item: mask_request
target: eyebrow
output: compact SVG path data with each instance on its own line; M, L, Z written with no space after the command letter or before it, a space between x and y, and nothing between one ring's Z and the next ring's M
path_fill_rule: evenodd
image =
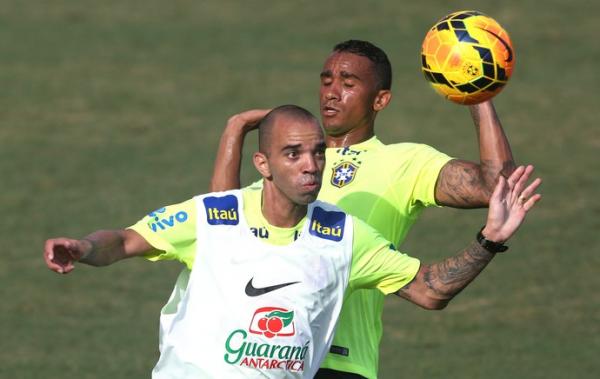
M283 151L297 149L301 147L301 144L289 144L291 145L286 145L280 150Z
M344 78L353 78L359 80L361 79L355 74L345 71L341 71L340 74L341 77Z
M292 150L301 148L302 144L298 143L300 144L292 144L284 146L281 150L281 151ZM320 143L316 145L316 149L326 149L326 143L324 142L320 142Z
M329 77L333 76L332 71L330 70L325 70L327 71L323 71L320 73L320 77L322 78L325 77Z
M359 76L350 72L344 71L340 71L340 76L345 79L355 79L360 81L361 80ZM332 71L330 70L326 70L321 72L320 77L323 78L328 77L332 77L333 75Z

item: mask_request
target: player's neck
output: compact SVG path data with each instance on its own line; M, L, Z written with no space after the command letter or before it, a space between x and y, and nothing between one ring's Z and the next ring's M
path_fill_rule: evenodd
M351 129L344 133L339 135L326 135L326 144L328 148L344 147L360 143L368 140L374 136L374 124L370 124L363 127L359 127Z
M290 228L296 225L306 216L307 210L307 205L297 204L293 202L279 191L272 185L267 184L266 180L262 192L262 200L261 209L263 216L270 225L282 228Z

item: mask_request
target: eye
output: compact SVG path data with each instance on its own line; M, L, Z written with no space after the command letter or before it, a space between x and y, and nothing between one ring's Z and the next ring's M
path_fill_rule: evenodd
M345 81L344 84L345 87L350 88L354 87L356 85L352 82Z
M289 151L287 154L287 158L292 159L297 159L298 157L298 152L296 151Z

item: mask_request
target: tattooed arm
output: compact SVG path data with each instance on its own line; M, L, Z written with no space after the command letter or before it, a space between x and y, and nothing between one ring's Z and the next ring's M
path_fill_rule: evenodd
M511 150L491 100L469 107L476 128L479 141L480 164L458 159L451 160L442 168L436 184L435 195L437 204L459 208L474 208L487 206L498 176L502 175L506 178L514 171L515 166Z
M451 299L463 290L486 266L493 258L495 254L483 248L478 242L473 242L459 254L455 256L434 264L422 265L414 279L407 285L398 291L397 295L428 309L443 309ZM520 167L515 170L507 180L500 177L491 197L486 225L482 231L483 236L488 240L500 243L506 242L517 230L523 221L527 213L542 196L534 193L541 182L539 178L535 180L528 186L524 188L528 178L533 170L532 166Z
M119 260L145 254L153 249L151 245L140 235L136 232L132 230L100 230L89 235L80 240L65 238L54 238L46 241L44 249L44 258L48 267L52 270L59 273L64 274L71 272L74 268L74 263L79 262L94 266L104 266L109 265Z
M397 292L397 295L427 309L442 309L484 269L493 258L495 254L485 250L478 242L473 242L459 254L455 256L438 263L425 265L421 266L415 278L407 285Z

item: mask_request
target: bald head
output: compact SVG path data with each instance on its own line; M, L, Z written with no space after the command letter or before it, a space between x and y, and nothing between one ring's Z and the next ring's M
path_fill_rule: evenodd
M274 134L274 129L283 127L290 122L298 122L316 125L319 126L319 120L307 110L301 107L294 105L284 105L275 108L268 113L261 121L258 128L259 132L258 135L259 151L265 154L267 154L272 143L272 139Z

